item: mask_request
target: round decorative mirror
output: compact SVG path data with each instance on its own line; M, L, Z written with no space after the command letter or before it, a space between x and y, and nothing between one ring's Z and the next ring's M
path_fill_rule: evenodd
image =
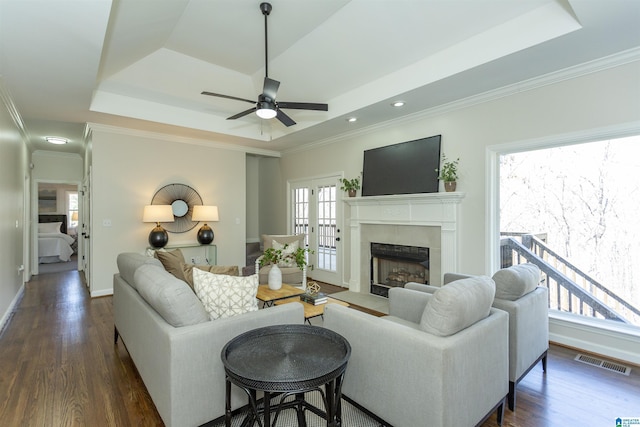
M173 215L176 217L182 217L188 213L189 207L187 203L183 200L176 200L172 203L172 207Z
M152 198L151 205L171 205L174 217L174 222L162 223L164 229L169 232L176 233L181 233L186 232L194 228L199 223L192 221L193 207L196 205L202 205L203 203L201 198L197 191L191 187L183 184L169 184L159 189Z

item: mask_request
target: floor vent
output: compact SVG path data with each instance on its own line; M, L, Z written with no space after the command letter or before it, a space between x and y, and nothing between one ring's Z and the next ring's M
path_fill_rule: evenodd
M614 372L629 376L631 371L631 368L621 364L582 354L577 354L574 360Z

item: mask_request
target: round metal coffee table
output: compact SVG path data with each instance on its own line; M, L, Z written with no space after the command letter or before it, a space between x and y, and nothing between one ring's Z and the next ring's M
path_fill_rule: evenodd
M248 395L250 411L243 425L252 425L255 420L260 426L271 427L271 403L272 393L281 395L275 406L274 427L281 409L296 408L299 426L306 426L304 410L309 410L327 419L327 425L334 427L341 426L341 390L343 377L352 348L344 337L328 329L306 325L278 325L256 329L242 334L229 341L222 350L221 355L226 375L226 407L225 416L226 426L231 426L231 383L239 386ZM304 392L319 390L326 406L324 411L304 401ZM256 398L257 391L264 392L263 404L260 408ZM295 399L285 402L286 398L293 395ZM263 416L261 421L260 412Z

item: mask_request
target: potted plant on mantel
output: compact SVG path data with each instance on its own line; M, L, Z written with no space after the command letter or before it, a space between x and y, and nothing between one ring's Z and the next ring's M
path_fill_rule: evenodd
M341 190L343 191L347 191L349 197L355 197L356 193L357 190L360 189L360 179L361 178L357 177L356 178L350 179L343 178L338 181L342 184L341 186Z
M452 192L456 190L458 174L458 170L459 158L452 161L448 161L446 156L443 152L441 168L434 170L439 173L438 179L442 180L444 183L444 187L446 192Z

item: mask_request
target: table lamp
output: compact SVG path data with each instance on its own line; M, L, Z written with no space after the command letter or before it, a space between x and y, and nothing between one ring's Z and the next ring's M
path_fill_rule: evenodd
M204 221L205 223L199 230L197 234L197 239L200 244L207 245L213 241L214 237L214 233L211 227L207 225L206 221L219 221L218 206L195 205L193 210L192 221Z
M163 248L168 242L168 233L161 227L160 222L174 222L174 217L171 205L148 205L144 207L143 218L143 222L156 222L156 227L150 232L148 240L150 245L155 248Z

